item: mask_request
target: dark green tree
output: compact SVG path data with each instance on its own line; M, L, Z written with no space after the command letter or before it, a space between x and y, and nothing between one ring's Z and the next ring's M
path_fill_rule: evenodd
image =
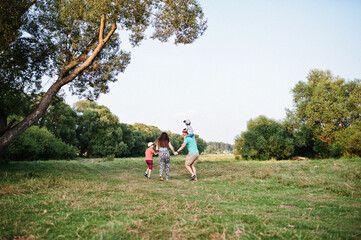
M146 138L141 131L136 130L131 132L134 138L134 144L130 151L131 151L130 155L133 156L144 156L145 152L147 148Z
M316 156L318 148L315 146L315 142L313 132L314 131L306 126L301 126L301 127L295 130L294 133L294 139L295 151L293 155L306 157L313 158Z
M63 142L57 138L45 128L40 128L37 126L32 126L31 128L27 129L27 131L14 141L15 142L11 145L0 154L0 160L24 161L25 160L38 160L61 159L71 159L76 157L76 149L72 146Z
M77 114L69 105L64 102L61 98L57 103L51 105L48 110L43 116L40 123L47 128L50 132L54 134L54 136L60 139L64 142L71 145L76 146L78 145L77 137L76 132L78 118Z
M269 119L265 122L263 116L249 121L248 126L251 128L242 133L240 137L236 138L236 153L240 153L243 159L251 159L268 160L273 158L276 159L287 159L293 154L294 150L294 144L292 135L290 134L284 126L278 123L273 120ZM256 122L258 124L252 124Z
M127 128L125 124L120 124L117 117L106 107L101 105L97 105L94 101L80 101L74 104L74 107L79 116L77 126L77 137L79 144L80 155L85 156L104 157L109 155L122 156L128 156L131 154L131 150L134 146L134 140L133 133Z
M126 147L124 154L121 156L127 157L131 156L131 149L133 149L136 144L136 140L130 127L129 126L129 125L122 123L120 123L119 126L121 129L123 133L123 141Z

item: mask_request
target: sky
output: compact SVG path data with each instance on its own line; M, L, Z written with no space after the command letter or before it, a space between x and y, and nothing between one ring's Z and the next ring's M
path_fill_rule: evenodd
M329 70L336 76L340 76L347 80L361 79L361 0L223 0L199 0L208 21L208 28L203 36L190 45L174 45L172 41L165 43L149 39L143 41L139 47L131 48L124 38L124 49L131 51L133 59L124 73L119 74L117 83L110 83L110 92L101 96L96 102L100 105L105 105L118 117L120 122L131 124L140 123L155 126L164 131L179 133L185 127L183 120L190 119L195 133L208 142L213 141L234 144L235 137L247 129L247 121L262 115L277 120L285 119L287 109L292 109L293 105L291 89L300 81L306 81L306 77L311 69ZM80 99L67 95L66 102L71 105Z

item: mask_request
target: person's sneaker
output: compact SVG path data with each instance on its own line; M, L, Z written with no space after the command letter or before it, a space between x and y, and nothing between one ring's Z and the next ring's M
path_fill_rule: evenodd
M161 175L159 180L162 181L163 181L163 179Z
M149 176L146 178L151 179L151 177Z
M146 174L145 172L144 176L148 178L147 172Z
M196 179L196 175L193 175L190 179L190 181L194 181L192 180Z

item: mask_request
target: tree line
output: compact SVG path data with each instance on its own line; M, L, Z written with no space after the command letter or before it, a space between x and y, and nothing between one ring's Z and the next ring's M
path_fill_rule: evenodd
M207 147L204 152L204 153L211 154L216 154L228 152L232 152L233 150L233 145L227 143L219 142L207 142Z
M158 127L150 126L141 123L131 124L120 123L118 117L111 113L110 109L105 106L99 105L96 102L87 100L79 101L74 104L73 108L66 104L61 97L57 97L43 116L36 124L28 129L0 154L1 160L15 160L64 159L75 158L76 156L85 157L105 157L109 156L118 157L130 157L143 156L149 142L153 142L159 137L162 132ZM183 142L183 136L167 131L173 146L177 149ZM204 151L208 144L196 134L197 143L200 153ZM14 114L11 118L17 122L22 120L23 117ZM187 154L186 150L181 154ZM33 105L37 105L36 100Z
M289 159L293 157L299 156L311 158L318 158L361 157L361 81L357 79L351 81L347 81L340 77L334 77L330 71L324 71L315 69L310 71L307 77L307 81L299 81L292 90L293 96L294 109L288 111L285 119L278 121L262 116L249 120L247 124L247 130L236 137L235 142L235 152L236 156L240 156L244 159L257 159L261 160L276 159Z

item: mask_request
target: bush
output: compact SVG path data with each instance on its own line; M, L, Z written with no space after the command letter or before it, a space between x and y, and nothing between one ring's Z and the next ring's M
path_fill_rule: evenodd
M108 161L114 161L115 159L115 155L114 154L106 156L107 157L103 160Z
M339 146L340 146L341 152L344 157L360 157L361 155L361 123L358 123L351 126L340 132L336 133L336 139L335 144Z
M0 158L4 159L17 161L26 160L37 160L60 159L71 159L76 157L76 148L63 142L52 135L47 129L36 126L32 126L16 139L2 154Z
M273 158L278 160L283 159L287 159L293 154L294 150L294 145L292 136L287 132L286 128L279 124L273 123L268 123L256 126L247 131L242 133L241 137L236 140L235 147L240 149L236 149L236 152L240 152L243 159L249 159L268 160Z

